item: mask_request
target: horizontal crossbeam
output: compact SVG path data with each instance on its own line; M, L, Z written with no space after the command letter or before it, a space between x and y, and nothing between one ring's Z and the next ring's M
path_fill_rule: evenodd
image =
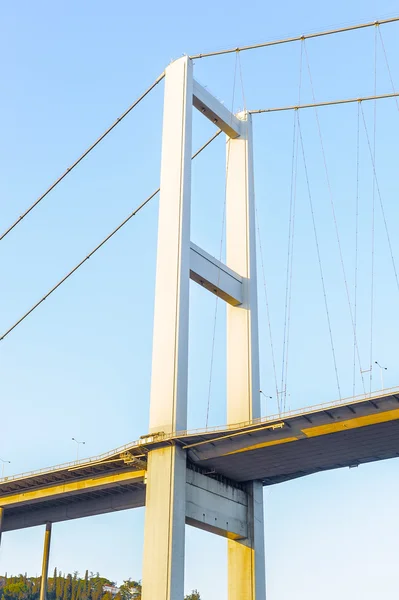
M243 278L236 273L221 262L191 242L190 249L190 278L194 281L225 301L233 306L237 306L243 303Z
M241 121L232 113L219 101L202 86L198 82L194 80L193 89L193 105L206 117L210 120L225 133L231 138L238 138L241 134Z
M186 505L186 523L209 532L231 539L245 539L248 534L248 502L247 495L244 491L197 472L187 469Z
M59 522L145 506L146 487L145 482L145 471L128 472L94 478L90 477L67 483L50 485L32 490L0 497L0 507L4 507L4 520L2 528L4 532L45 524L47 522ZM190 525L230 539L243 539L247 537L247 494L242 490L187 468L186 483L186 523Z

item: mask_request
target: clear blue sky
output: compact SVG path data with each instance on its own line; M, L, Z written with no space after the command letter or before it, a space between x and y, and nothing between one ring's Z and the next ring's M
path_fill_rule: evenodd
M162 71L170 61L182 55L251 43L394 15L399 7L393 0L322 3L311 0L299 3L233 2L210 5L152 2L30 2L18 0L0 7L0 44L2 67L0 170L0 230L5 229ZM73 437L86 440L85 455L93 455L138 438L147 431L156 248L157 204L156 199L0 345L1 457L8 460L7 475L75 459ZM395 560L399 523L394 507L399 490L396 461L322 474L264 490L269 599L396 598ZM159 184L162 89L160 85L0 246L0 330L5 330ZM299 156L287 405L293 408L338 398L309 210L303 162ZM277 367L281 374L288 217L291 177L293 112L254 116L256 190ZM140 577L143 534L143 509L55 525L50 569L98 571L115 581ZM317 223L342 395L352 394L353 341L314 112L301 112L301 123ZM321 109L319 115L350 292L353 299L357 104ZM374 93L374 28L306 42L316 98L323 100ZM297 103L300 49L299 43L241 54L243 90L237 73L233 110ZM376 205L375 310L372 359L386 365L385 386L397 385L397 291L380 210ZM221 138L193 164L192 239L216 256L219 252L224 186L224 144ZM215 299L193 286L190 338L189 427L205 426ZM358 333L362 367L368 368L370 357L370 230L373 180L365 133L360 129ZM398 226L397 148L399 113L393 100L382 100L377 108L376 149L379 183L391 233L394 255L399 258ZM227 600L225 541L187 527L186 588L198 588L205 600ZM0 552L0 573L40 572L43 530L36 528L5 534ZM235 56L196 61L195 76L231 108L233 98ZM210 425L225 422L225 325L223 308L219 308L211 400ZM262 389L275 397L262 277L259 284ZM395 84L399 84L398 24L381 28ZM377 93L392 92L379 40ZM195 116L193 148L200 146L214 130ZM302 102L313 100L305 59L302 71ZM370 135L373 129L373 105L363 105ZM379 388L379 371L374 372L373 389ZM275 411L275 400L262 410ZM362 392L358 376L355 391Z

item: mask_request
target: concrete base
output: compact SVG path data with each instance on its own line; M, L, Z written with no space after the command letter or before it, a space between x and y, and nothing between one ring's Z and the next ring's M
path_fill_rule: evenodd
M266 596L265 577L264 525L263 512L263 490L260 482L254 482L248 485L248 538L241 540L228 540L228 600L265 600Z
M264 531L263 516L263 491L261 482L255 481L248 485L248 538L244 540L228 540L228 600L266 600L265 566Z
M143 587L142 596L143 600L183 600L184 592L185 521L186 483L186 453L181 449L174 446L163 448L149 452L147 479L143 566L143 574L142 581Z

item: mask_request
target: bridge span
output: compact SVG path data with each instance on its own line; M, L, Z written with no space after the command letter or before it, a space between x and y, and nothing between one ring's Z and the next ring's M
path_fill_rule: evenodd
M257 480L266 486L327 470L348 467L399 456L399 387L374 394L321 405L229 426L171 434L158 433L143 436L137 441L98 456L0 480L0 509L3 513L2 532L11 530L145 506L147 458L151 450L177 446L187 454L186 490L186 523L229 537L245 537L245 494L247 482ZM228 504L234 500L236 523L225 524L231 510L217 509L206 498L216 496ZM197 506L195 492L202 490L201 511Z
M194 62L185 55L170 64L144 94L3 234L4 238L105 136L161 81L165 81L160 186L36 304L0 337L1 341L152 199L160 191L155 294L149 432L137 441L95 457L0 479L0 540L2 532L46 524L40 598L46 600L52 523L145 506L143 558L143 600L183 600L184 588L185 523L227 538L229 600L266 600L263 496L262 487L336 468L349 467L399 456L399 387L269 417L261 417L255 191L253 152L252 112L245 109L235 114L194 78ZM188 391L190 279L226 303L226 426L187 431ZM225 262L212 256L191 240L191 189L192 159L223 131L226 137L224 218ZM208 143L193 155L192 136L194 108L218 130ZM354 325L354 347L358 346Z

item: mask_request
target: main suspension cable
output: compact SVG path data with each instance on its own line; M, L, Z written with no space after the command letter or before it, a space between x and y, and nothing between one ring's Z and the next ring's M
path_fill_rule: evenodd
M82 260L72 269L55 285L19 319L7 330L0 336L0 341L4 340L15 328L19 325L37 308L70 277L89 259L103 246L127 223L140 211L160 192L160 187L151 194L138 206L108 235ZM201 148L199 148L192 157L192 159L196 158L221 132L219 129Z
M227 54L236 52L240 52L288 43L335 34L345 32L391 23L399 21L399 16L389 18L370 22L353 25L317 32L290 37L256 44L248 45L204 53L201 53L190 56L191 59L199 59Z
M19 216L17 220L8 227L0 236L0 241L4 239L43 199L88 155L127 115L160 83L166 74L162 73L122 114L104 133L79 156L72 165L67 168L62 175L51 184L42 195L38 197L34 203Z
M248 111L252 114L260 114L273 112L294 111L310 108L323 107L344 104L362 102L384 99L395 98L396 102L399 95L395 90L393 93L388 93L377 95L373 95L361 97L357 97L327 101L310 103L304 104L290 105L260 109L255 109Z

